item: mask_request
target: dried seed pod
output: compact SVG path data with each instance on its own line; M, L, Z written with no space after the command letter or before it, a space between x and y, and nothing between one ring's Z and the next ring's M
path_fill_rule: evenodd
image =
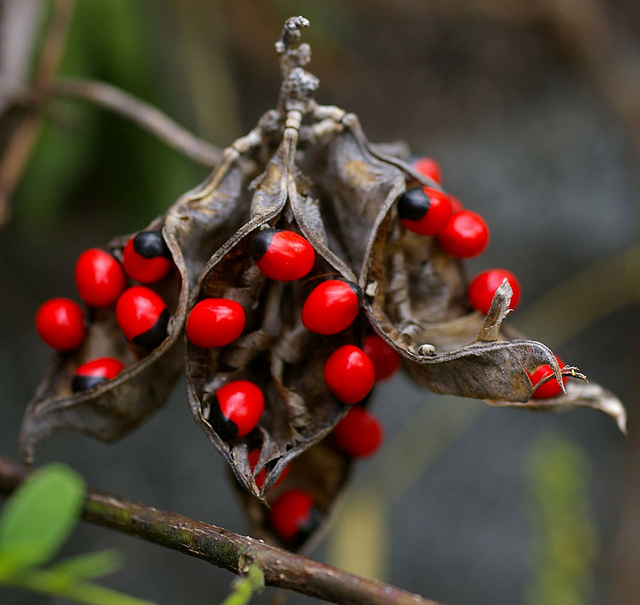
M354 115L346 115L342 121L346 128L309 156L312 180L319 186L327 215L337 217L334 233L354 270L361 261L360 285L365 293L365 309L372 327L389 344L403 356L406 367L415 380L433 391L483 399L494 406L499 401L534 409L540 407L530 401L533 389L527 373L544 364L550 364L558 381L560 372L550 350L540 343L519 338L513 331L500 330L511 296L511 290L501 290L486 318L471 311L466 298L467 278L461 261L445 253L434 238L417 235L401 227L395 203L401 193L415 184L434 185L400 159L386 155L377 147L369 144ZM622 404L611 405L613 397L603 391L603 401L594 396L582 398L561 396L553 403L556 407L582 405L600 409L615 417L621 427L626 422ZM361 238L352 235L365 230L368 234ZM574 371L574 377L584 377Z
M247 187L254 175L255 165L236 154L222 163L203 184L182 196L165 214L152 222L144 231L161 231L170 250L176 270L152 286L167 304L170 315L166 338L150 351L127 342L117 324L113 307L92 310L84 344L69 354L55 356L25 413L20 436L21 454L25 462L32 463L36 443L53 431L62 428L79 431L106 442L115 440L129 433L163 405L184 367L181 336L190 292L208 258L237 228L245 218L248 204ZM118 376L89 390L72 394L71 385L75 369L82 364L97 357L112 357L122 362L125 368ZM132 236L124 236L112 241L109 248L116 257L122 258L122 250Z
M204 298L225 298L239 303L245 311L245 331L236 341L220 348L203 348L187 343L187 392L194 417L212 442L229 463L240 484L261 501L289 461L326 436L346 412L346 406L330 394L322 378L323 366L332 351L344 344L362 342L363 332L360 318L339 334L327 336L312 333L302 325L301 310L310 289L328 274L352 281L356 277L327 247L324 229L319 216L310 211L312 204L301 201L296 180L290 169L295 148L285 139L260 178L254 182L255 191L251 206L252 218L217 251L208 263L194 292L191 305ZM286 282L269 279L256 265L251 255L252 241L262 228L270 226L303 233L316 251L315 267L301 280ZM239 379L251 380L263 391L266 406L256 429L243 440L226 439L216 431L211 412L216 391L224 384ZM252 469L248 459L248 450L260 448L261 454L256 470ZM262 489L257 486L253 477L268 466Z
M508 314L512 291L507 281L496 291L486 318L471 309L467 299L468 281L461 261L446 253L434 238L404 229L397 211L397 198L409 187L438 184L398 158L410 156L403 145L370 145L355 116L335 107L318 106L312 98L319 81L303 68L311 58L308 45L299 43L300 30L309 24L300 16L288 20L276 48L280 55L283 79L278 107L264 114L255 129L225 150L222 163L202 185L184 195L146 230L161 232L175 266L175 272L153 285L172 311L165 340L154 350L131 350L117 330L113 309L96 309L81 349L56 357L26 414L21 437L22 456L30 462L36 442L56 428L76 429L108 442L129 432L160 407L179 373L186 367L188 399L194 418L232 469L256 533L278 542L265 507L282 489L302 490L325 519L348 477L352 460L325 438L350 408L331 394L322 374L329 355L344 345L363 346L365 332L373 329L400 357L415 380L433 391L483 399L489 404L537 409L561 409L579 404L594 407L614 416L624 431L625 410L614 396L595 385L569 384L566 393L552 400L530 400L533 389L529 375L546 363L560 385L563 375L585 378L571 365L560 369L553 353L540 342L523 339L501 324ZM364 305L353 322L338 333L320 334L304 328L300 313L311 290L326 278L359 284ZM186 340L186 358L182 360L182 334L188 312L202 299L232 300L243 308L245 326L239 337L221 340L223 346L204 348ZM282 229L301 236L313 250L299 274L266 273L285 280L272 280L260 269L251 254L253 239L265 229ZM216 421L216 392L232 381L249 381L254 398L253 417L236 432ZM104 356L120 360L126 367L117 377L83 393L70 394L74 369L91 358ZM286 546L299 549L312 542L322 524ZM113 241L111 249L119 259L128 237ZM291 469L283 483L270 492L287 464ZM237 418L226 408L226 420Z

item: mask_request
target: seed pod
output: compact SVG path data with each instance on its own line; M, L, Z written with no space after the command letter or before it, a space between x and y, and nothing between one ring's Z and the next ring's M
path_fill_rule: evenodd
M341 260L328 249L323 223L312 211L313 206L299 195L296 183L289 170L293 150L286 141L256 181L252 205L252 218L215 253L205 268L193 295L192 304L204 299L221 298L236 301L245 311L245 330L239 338L220 348L204 348L187 343L187 390L193 415L211 441L229 463L240 484L261 501L289 461L326 436L346 412L346 407L330 393L323 380L323 367L331 352L342 345L364 340L360 318L338 334L328 336L312 333L303 326L300 311L313 284L318 284L328 273L352 283L356 277ZM290 232L301 233L316 251L315 266L303 280L288 282L271 279L257 267L251 254L253 240L263 227L271 225ZM212 414L215 403L212 396L219 388L236 380L250 380L264 393L264 409L256 430L242 439L233 439L224 431L216 430L216 419ZM262 452L257 472L266 467L265 483L259 487L254 480L255 473L248 459L248 451L255 448Z
M321 518L325 520L347 479L353 459L325 439L350 408L331 393L322 375L330 355L344 346L363 347L365 330L374 332L398 354L414 380L433 391L483 399L489 404L538 409L585 405L610 413L623 431L626 416L620 401L599 387L568 382L567 393L552 399L530 400L534 388L529 377L540 366L548 363L560 385L564 375L585 378L572 366L559 367L553 353L543 344L521 338L503 325L512 295L508 281L497 289L485 318L468 307L466 274L461 260L447 253L434 237L404 229L396 202L408 188L438 184L389 152L409 155L398 146L369 145L356 116L338 108L319 106L312 98L319 81L303 68L310 59L309 46L299 43L300 31L309 22L299 16L288 20L276 48L281 55L283 81L277 109L265 113L254 130L225 149L222 162L202 185L184 195L144 231L161 233L177 270L152 285L168 306L170 317L165 340L150 348L130 348L117 326L113 308L95 309L83 345L69 354L57 356L26 413L21 438L23 459L31 462L35 443L56 428L72 428L109 442L127 433L161 406L180 372L185 369L189 404L195 419L232 469L256 534L278 542L268 521L267 506L283 490L301 490L309 495ZM364 302L352 322L332 322L331 329L307 330L300 313L313 288L327 279L358 284ZM237 303L244 311L244 329L210 347L201 347L182 336L187 313L203 299L223 299ZM282 275L261 271L251 254L256 236L275 228L301 237L314 251L294 281L272 280ZM89 391L71 395L71 380L77 367L95 357L111 357L123 363L125 370ZM214 399L221 388L236 381L249 381L264 398L264 410L254 397L247 423ZM111 252L120 260L129 236L112 241ZM306 548L318 534L315 530L288 547ZM231 431L216 415L215 405L237 428ZM269 493L288 464L291 470L282 484ZM373 369L365 385L373 383Z
M163 405L183 369L182 330L185 319L190 292L208 258L237 228L246 217L248 205L248 184L254 176L254 165L240 156L225 161L203 184L182 196L165 214L152 222L145 230L162 233L178 271L178 279L171 275L151 286L167 304L170 315L166 337L158 346L147 348L134 346L128 343L117 324L113 307L92 310L84 344L70 354L55 356L25 414L20 435L21 454L26 463L32 463L35 445L57 428L73 429L107 442L115 440L129 433ZM97 357L111 357L121 362L126 368L113 379L105 381L90 391L72 392L73 375L78 366ZM108 249L121 260L123 248L132 236L123 236L112 241Z

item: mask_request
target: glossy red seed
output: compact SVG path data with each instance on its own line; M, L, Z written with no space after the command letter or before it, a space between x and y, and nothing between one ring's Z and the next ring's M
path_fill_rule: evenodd
M229 299L215 298L203 299L195 305L189 314L186 324L186 335L190 342L198 347L209 348L226 346L238 338L244 329L245 323L245 315L243 307L235 301Z
M442 231L450 220L452 213L451 206L448 196L437 190L427 187L410 188L398 197L398 215L404 227L413 232L422 235L436 235Z
M312 246L306 239L294 232L286 230L267 229L259 232L252 240L251 251L252 256L261 272L270 279L286 282L300 279L310 272L315 262L315 253Z
M366 335L363 349L365 353L371 360L374 366L375 374L375 380L378 381L384 380L392 376L399 370L401 362L399 354L379 336L374 334Z
M442 183L442 175L440 165L433 158L427 157L423 157L413 162L413 168L418 172L429 177L434 181L438 183Z
M103 250L96 248L85 250L78 258L75 268L75 280L79 295L86 304L95 307L103 307L113 305L126 287L126 278L121 264L115 257Z
M77 368L72 381L72 391L76 392L89 389L94 387L101 383L114 378L123 370L124 366L119 360L109 357L103 357L94 359L81 365Z
M260 450L253 448L248 453L248 458L252 471L254 470L260 456ZM287 464L280 475L271 488L273 489L280 485L285 480L288 475L291 467ZM266 475L266 471L264 468L255 478L256 485L260 489L262 489Z
M312 332L325 335L335 334L345 329L354 321L358 314L361 300L360 289L356 284L342 280L327 280L314 288L305 301L301 314L302 321L305 327Z
M375 380L375 370L372 362L366 354L359 348L353 345L344 345L331 354L324 366L324 380L332 394L344 403L352 404L362 400L368 395L372 388Z
M281 541L291 544L299 543L314 530L317 525L316 513L313 499L310 494L302 490L295 489L286 491L273 501L269 514L269 520L271 527L276 535Z
M155 283L167 275L173 266L173 262L168 248L161 233L157 231L146 231L139 233L128 241L123 250L123 266L127 275L133 279L142 283Z
M126 290L120 297L116 305L116 319L119 326L126 338L146 348L154 348L166 337L166 327L168 319L168 314L165 302L156 292L145 286L135 286Z
M509 308L514 310L518 307L521 296L521 287L519 282L515 275L509 271L504 269L496 268L483 271L475 276L468 285L468 295L471 306L485 315L489 311L493 297L496 291L502 284L505 278L508 280L513 292Z
M214 427L222 439L240 438L246 436L257 426L264 408L264 397L262 391L254 383L244 380L237 380L228 383L218 389L215 394L217 405L211 409L211 419Z
M461 210L453 215L444 229L437 237L440 245L446 253L459 258L470 258L480 255L486 248L489 241L489 230L487 224L481 216L469 210Z
M352 407L347 414L336 426L332 434L334 442L341 451L347 455L356 458L370 456L378 450L384 438L384 432L382 426L378 420L363 407Z
M66 298L53 298L42 304L36 313L35 322L36 328L40 336L45 343L60 352L66 352L78 348L83 342L86 334L84 313L78 303Z
M536 389L532 396L532 399L549 399L557 397L562 394L562 390L556 379L551 379ZM553 374L553 371L550 366L550 365L546 364L539 367L534 373L529 375L533 385L537 384L543 379ZM564 367L564 363L560 358L556 356L560 368ZM564 376L562 380L564 385L566 384L568 377Z

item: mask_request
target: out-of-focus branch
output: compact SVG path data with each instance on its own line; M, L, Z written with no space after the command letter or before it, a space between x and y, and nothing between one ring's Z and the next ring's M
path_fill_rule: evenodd
M83 519L207 561L236 574L245 574L251 564L257 565L263 572L266 585L288 589L334 603L348 605L439 605L434 602L387 584L362 578L273 546L247 536L242 536L218 527L190 519L177 514L166 512L99 493L89 491L82 515ZM0 456L0 494L9 495L26 476L25 469Z
M33 107L33 111L27 113L15 129L0 159L0 226L6 223L10 217L9 199L25 168L31 155L38 134L41 121L37 107ZM46 34L39 60L34 81L36 87L46 88L54 78L62 57L69 27L72 18L74 6L74 0L56 0Z
M197 162L210 167L219 163L222 157L221 149L197 137L153 106L112 85L103 82L92 80L65 78L52 83L41 91L47 95L54 95L59 97L83 99L109 110L129 120L186 156Z

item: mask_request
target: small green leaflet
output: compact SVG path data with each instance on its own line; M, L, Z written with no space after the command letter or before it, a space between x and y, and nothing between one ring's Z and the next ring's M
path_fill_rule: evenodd
M35 472L18 488L7 502L0 517L0 563L14 570L39 565L49 560L68 538L78 519L85 496L85 484L83 478L65 465L53 463Z

